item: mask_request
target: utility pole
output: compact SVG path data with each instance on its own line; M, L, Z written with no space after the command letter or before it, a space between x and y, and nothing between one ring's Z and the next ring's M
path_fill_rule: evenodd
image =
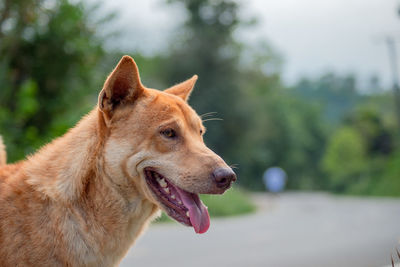
M397 52L395 44L395 40L392 36L387 36L386 39L386 44L388 49L389 55L389 60L391 68L392 73L393 91L394 96L396 117L398 125L398 129L400 132L400 94L399 79L399 75L397 61Z

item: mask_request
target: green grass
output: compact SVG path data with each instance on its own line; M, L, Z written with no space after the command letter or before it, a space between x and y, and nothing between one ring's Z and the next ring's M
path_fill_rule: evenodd
M243 190L236 188L232 188L222 195L201 195L202 200L208 208L211 217L223 217L239 215L250 213L255 211L255 205L251 201L248 195ZM172 220L163 212L161 217L156 222L166 222Z

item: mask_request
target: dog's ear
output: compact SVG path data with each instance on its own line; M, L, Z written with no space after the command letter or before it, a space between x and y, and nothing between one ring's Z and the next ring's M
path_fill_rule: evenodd
M187 101L193 89L198 78L197 74L196 76L195 74L193 77L183 82L169 88L165 90L165 92L178 96L184 100L185 101Z
M116 107L122 104L132 102L138 98L144 91L144 87L141 83L138 69L136 64L133 59L129 56L123 56L113 71L108 77L104 85L102 90L99 95L98 102L99 109L110 119Z

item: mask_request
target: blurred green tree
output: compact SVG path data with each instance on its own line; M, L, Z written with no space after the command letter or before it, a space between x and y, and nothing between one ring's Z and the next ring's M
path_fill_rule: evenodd
M309 103L296 96L291 89L286 88L281 84L279 74L279 61L275 53L267 49L254 54L252 58L246 58L251 63L246 68L242 68L242 87L245 97L241 100L241 104L246 106L249 127L237 148L240 165L245 178L243 184L253 189L264 188L260 178L267 167L275 166L281 167L288 173L288 187L292 189L320 189L325 185L320 173L320 169L315 167L319 162L323 154L326 140L325 126L321 117L320 107L314 103ZM263 66L269 64L269 72L265 73ZM271 62L275 62L278 66L271 67ZM272 68L276 70L271 72Z
M201 114L209 112L215 112L217 117L223 118L224 123L206 123L208 130L205 141L215 150L227 158L234 163L233 152L246 128L248 115L241 109L240 104L242 97L240 86L240 73L238 67L238 62L240 54L238 44L233 37L233 31L242 24L238 17L238 5L235 1L227 0L220 1L202 0L171 0L167 2L182 4L187 12L187 19L181 32L172 42L170 54L166 60L164 76L168 84L179 82L190 77L194 74L199 74L199 79L190 101L196 110Z
M386 160L381 164L382 168L379 173L376 174L373 181L372 181L368 191L361 193L382 196L400 196L400 179L399 175L400 171L400 153L398 152L393 154Z
M289 173L289 187L294 188L304 187L309 188L319 187L313 185L316 176L315 162L319 160L323 151L325 136L320 122L319 113L314 106L310 107L304 101L298 100L281 84L280 73L281 58L266 42L252 46L240 43L234 37L234 33L238 28L253 25L239 18L239 6L236 1L226 0L213 1L209 0L169 0L168 2L181 4L187 12L187 19L181 32L173 38L170 54L166 59L163 74L167 83L175 83L187 78L195 73L199 75L198 87L193 93L190 102L199 113L216 112L216 117L222 118L223 122L207 122L209 117L203 117L208 130L205 140L210 147L232 163L238 163L239 180L241 184L253 189L263 189L261 177L266 168L277 165L284 168Z
M301 97L308 102L314 102L320 104L324 115L324 119L328 121L335 126L338 125L345 115L353 111L357 104L361 103L364 98L362 94L358 91L356 79L353 75L340 76L334 73L326 73L317 79L312 80L304 78L297 83L293 89L297 96Z
M355 127L362 137L366 145L368 150L368 154L373 155L377 154L388 155L394 150L394 143L392 140L391 131L384 123L378 111L368 106L362 105L352 113L348 115L344 118L344 124Z
M366 156L367 150L366 145L363 141L362 136L354 129L350 127L344 127L337 130L332 136L328 143L324 157L322 161L322 167L329 179L330 183L330 188L337 192L345 192L347 188L359 181L365 173L367 168L367 160Z
M89 11L82 2L63 0L56 1L44 0L5 0L0 2L0 82L2 86L0 93L0 132L4 137L8 146L11 161L17 160L52 138L61 134L74 124L78 116L88 109L85 101L92 89L98 90L100 84L96 74L96 66L100 61L104 53L101 39L96 33L96 24L94 20L93 11ZM71 115L72 109L75 115Z

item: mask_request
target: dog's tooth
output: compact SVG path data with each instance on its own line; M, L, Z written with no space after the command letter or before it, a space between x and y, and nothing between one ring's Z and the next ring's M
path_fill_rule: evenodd
M170 193L170 191L168 187L167 187L163 189L165 190L164 191L168 194Z
M160 179L160 181L158 181L161 187L166 188L167 187L167 183L166 183L165 179L161 178L163 179Z
M191 217L189 215L189 211L187 211L186 214L187 217Z
M182 201L178 199L178 204L182 204Z
M176 199L175 195L173 193L171 196L172 199Z

